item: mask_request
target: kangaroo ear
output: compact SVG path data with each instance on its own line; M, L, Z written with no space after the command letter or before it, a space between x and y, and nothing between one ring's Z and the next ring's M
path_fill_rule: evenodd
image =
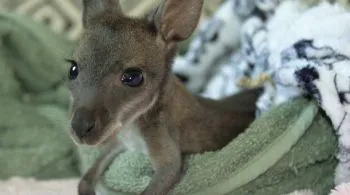
M162 35L164 40L168 42L177 41L181 41L186 39L192 34L196 27L199 21L202 9L203 4L203 0L163 0L162 4L152 13L149 17L156 27L158 32Z
M83 25L86 26L90 23L91 19L97 15L108 11L114 12L116 14L122 14L122 10L120 5L119 0L83 0Z

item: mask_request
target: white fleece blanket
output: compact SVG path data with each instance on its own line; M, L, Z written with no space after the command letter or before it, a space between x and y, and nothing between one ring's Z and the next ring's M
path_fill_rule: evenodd
M279 33L274 30L274 36L269 38L269 48L270 52L269 61L269 68L276 83L275 96L272 100L274 105L279 104L302 94L308 94L313 96L319 103L320 107L324 110L331 120L335 131L339 138L339 155L338 153L339 164L335 173L335 184L339 184L350 181L350 83L350 13L339 6L323 3L315 7L306 11L302 12L296 17L285 22Z
M236 84L236 80L241 77L256 78L262 73L270 75L273 81L264 83L265 92L259 99L257 103L257 115L268 110L273 106L277 105L297 96L308 94L315 98L329 117L333 125L335 133L339 136L339 165L335 173L335 185L350 181L350 36L350 13L338 4L322 3L310 8L296 0L286 0L282 2L276 0L252 1L228 0L221 10L229 11L234 17L233 23L221 23L221 29L212 24L202 28L200 37L207 33L214 33L208 29L214 28L219 37L227 37L231 34L231 39L220 39L215 36L210 36L209 42L194 41L187 55L183 59L183 66L181 67L175 64L174 71L179 74L187 74L188 80L187 86L195 93L208 97L216 99L236 93L242 89ZM230 47L232 51L227 60L219 65L216 61L205 59L218 57L226 46ZM221 48L221 52L211 53L209 49L218 39L216 47ZM202 45L205 50L195 53L195 45ZM199 58L199 62L196 66L187 59ZM231 31L222 31L222 27L230 25ZM208 76L214 69L216 74ZM213 21L217 20L215 15ZM239 40L236 39L239 33Z

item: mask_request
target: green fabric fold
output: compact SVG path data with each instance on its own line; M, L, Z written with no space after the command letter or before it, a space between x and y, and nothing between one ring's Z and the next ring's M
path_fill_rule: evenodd
M10 13L0 13L0 107L0 179L6 179L13 176L32 177L39 179L78 177L77 160L74 145L68 135L68 107L69 101L68 90L64 83L68 67L64 62L64 58L70 57L75 44L52 32L46 27L35 22L28 18Z
M69 66L64 66L65 62L64 59L69 58L74 48L74 44L57 34L53 33L47 28L35 22L30 19L9 13L2 13L0 16L0 47L2 60L0 62L5 63L7 67L6 69L10 69L13 76L16 78L17 82L21 84L22 90L32 93L46 92L59 85L65 80Z
M337 161L333 156L336 150L336 140L331 126L318 110L317 105L313 102L301 98L286 103L273 109L259 118L243 133L225 147L218 151L188 156L186 160L188 169L181 181L175 188L173 195L188 194L198 195L225 194L247 194L251 195L266 194L281 194L291 192L297 189L312 188L321 193L327 193L332 186L333 171ZM126 152L117 158L105 174L101 185L103 191L107 189L117 192L136 194L140 192L146 187L152 176L152 170L146 157L141 154ZM89 167L98 154L97 150L81 147L79 151L81 158L81 167L82 173ZM328 174L316 172L320 166L326 169ZM315 183L323 184L316 187Z
M31 105L27 105L10 98L0 97L1 105L0 116L0 160L0 179L6 179L13 176L30 177L41 179L76 177L78 174L76 164L77 164L75 154L73 148L74 146L69 137L65 127L67 119L67 111L56 106L41 106L35 107Z

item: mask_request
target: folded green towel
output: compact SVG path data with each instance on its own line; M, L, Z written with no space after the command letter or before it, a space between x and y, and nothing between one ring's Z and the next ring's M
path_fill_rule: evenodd
M0 112L0 179L6 179L13 176L32 177L43 179L78 177L77 161L74 146L67 132L68 111L68 91L63 81L67 74L68 67L64 64L64 58L69 57L75 44L52 32L47 28L27 18L9 13L0 13L0 103L1 107Z
M59 36L49 31L49 29L24 17L4 13L0 15L0 32L1 42L0 46L1 52L5 58L6 63L19 79L24 79L21 83L23 89L32 92L41 92L49 90L54 86L60 84L65 78L68 67L64 67L64 57L68 57L67 54L71 53L73 49L73 44Z
M43 179L75 177L78 175L75 156L72 143L64 126L67 120L67 111L56 106L46 105L34 107L30 105L23 104L13 99L4 97L0 97L1 106L0 115L0 178L5 179L13 176L32 177Z
M186 162L188 169L181 181L176 187L173 194L218 195L222 194L255 195L268 194L270 195L288 193L299 189L310 188L321 194L326 194L333 187L333 176L334 168L337 162L333 155L336 150L336 140L331 126L325 117L319 112L316 103L303 99L297 99L275 108L262 116L253 123L248 130L219 151L187 156ZM118 157L104 175L100 186L105 195L108 189L110 194L139 193L145 188L151 179L152 171L149 163L143 154L127 152ZM90 148L79 147L81 171L85 172L96 158L98 151Z

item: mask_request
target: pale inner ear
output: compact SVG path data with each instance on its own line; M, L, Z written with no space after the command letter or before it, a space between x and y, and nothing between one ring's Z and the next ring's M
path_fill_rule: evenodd
M153 21L158 30L162 35L165 41L181 41L187 39L193 32L198 24L202 9L203 4L203 0L164 0L162 5L159 6L156 12L153 17Z

